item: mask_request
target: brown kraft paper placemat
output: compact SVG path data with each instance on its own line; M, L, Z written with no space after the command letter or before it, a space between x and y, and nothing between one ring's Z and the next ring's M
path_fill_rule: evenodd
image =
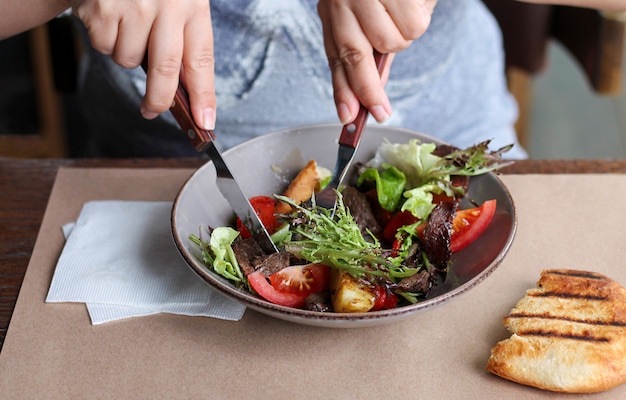
M147 200L172 200L192 170L138 169L98 169L60 168L0 357L0 399L137 398L205 398L220 399L259 398L290 399L299 398L516 399L626 399L626 385L598 395L567 395L547 392L506 381L483 370L492 345L508 336L501 319L538 279L541 270L551 268L585 269L602 273L626 285L626 267L624 262L626 175L526 175L501 177L514 198L518 216L518 232L508 255L496 271L474 289L448 303L392 325L359 329L328 329L303 326L271 318L249 310L239 322L161 314L91 326L84 304L48 304L44 302L56 262L64 242L61 225L75 220L85 201L108 199Z

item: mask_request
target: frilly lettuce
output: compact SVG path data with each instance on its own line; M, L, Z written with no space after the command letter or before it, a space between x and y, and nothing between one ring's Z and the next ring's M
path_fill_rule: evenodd
M285 243L285 250L312 263L322 263L350 274L355 277L378 276L386 278L395 282L418 272L418 268L411 268L392 263L386 256L379 242L370 234L370 240L366 240L343 201L342 193L337 193L337 205L333 216L332 211L314 205L310 208L295 204L291 199L283 196L275 195L276 198L289 204L298 211L291 214L291 230L296 239Z
M368 167L359 178L358 185L367 180L375 180L378 198L382 207L389 211L393 211L397 205L401 203L402 197L406 199L400 208L404 211L409 210L418 218L423 220L427 218L434 207L432 203L433 194L439 194L444 193L448 196L453 197L457 194L464 195L463 189L452 185L450 175L472 176L479 175L492 171L509 164L501 161L501 154L509 150L512 145L504 147L496 151L488 151L489 140L463 150L457 150L443 157L433 154L436 148L436 144L432 143L421 144L417 139L412 139L406 144L393 144L386 140L380 145L374 157L364 165Z

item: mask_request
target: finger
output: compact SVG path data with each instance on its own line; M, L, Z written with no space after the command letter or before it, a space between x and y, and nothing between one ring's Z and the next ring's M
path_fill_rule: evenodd
M431 17L434 5L432 2L426 2L411 0L380 0L390 17L399 32L406 41L410 42L422 36L430 25Z
M215 129L216 109L216 102L214 82L214 71L213 38L211 26L211 17L208 2L204 2L207 8L199 11L185 27L185 45L183 55L183 66L182 75L189 95L192 114L197 125L208 130Z
M79 4L73 8L73 12L81 21L87 30L91 45L96 50L106 55L110 55L113 53L118 35L119 15L112 10L109 10L99 3L95 5L88 2Z
M148 67L146 85L146 94L142 102L141 111L145 118L151 119L170 108L178 85L181 68L181 63L183 50L183 31L169 28L183 25L166 14L156 19L150 34L148 49Z
M123 16L119 25L119 29L117 41L111 58L118 64L126 68L134 68L141 64L145 53L150 35L152 21L154 17L143 13L133 13L132 16Z
M318 2L318 12L323 28L324 45L330 69L335 102L339 119L344 124L351 122L356 117L359 107L359 101L350 87L348 79L342 62L339 56L339 52L335 44L332 29L329 12L324 2Z
M341 8L334 11L331 19L333 39L350 88L354 94L378 122L384 122L391 115L391 106L382 85L380 77L374 61L372 44L361 28L361 23L349 9Z
M405 49L411 44L411 40L406 39L382 3L377 2L368 2L363 6L358 7L353 10L355 16L363 32L373 47L382 53L394 53ZM345 30L346 38L341 38L337 37L337 41L352 41L351 31ZM344 31L339 29L335 35L342 35Z

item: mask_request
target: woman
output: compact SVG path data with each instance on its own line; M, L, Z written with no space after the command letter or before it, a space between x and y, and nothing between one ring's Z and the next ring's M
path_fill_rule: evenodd
M193 155L194 151L179 131L167 110L181 75L189 91L194 119L207 129L215 128L222 147L229 147L259 134L300 125L352 120L361 101L378 122L424 132L463 148L489 138L494 148L516 142L513 124L516 118L516 106L506 89L501 41L497 25L480 0L322 0L318 3L311 0L214 0L154 1L150 2L119 0L77 0L71 2L75 13L86 27L85 36L90 43L83 65L80 97L86 119L90 124L90 144L84 155L101 156L156 156ZM47 10L29 16L27 23L7 23L0 35L44 21L63 9L64 1L54 3L31 0ZM384 87L375 69L372 54L373 47L381 52L396 53ZM616 9L626 7L623 0L569 0L569 4ZM138 66L147 50L150 66L147 80ZM4 7L15 14L27 1L10 0ZM515 145L508 157L526 157L524 150Z

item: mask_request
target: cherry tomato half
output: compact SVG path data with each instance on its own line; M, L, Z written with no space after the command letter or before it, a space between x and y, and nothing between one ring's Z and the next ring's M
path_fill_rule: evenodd
M319 292L328 289L329 281L329 267L323 264L311 263L312 264L290 266L279 271L271 275L269 279L272 286L277 290L284 293L291 293L306 296L310 294Z
M307 265L291 266L283 269L271 275L268 280L262 273L258 271L248 275L248 280L252 288L263 298L275 304L296 308L300 308L305 305L305 300L308 295L328 289L329 283L329 266L312 263Z
M263 224L270 234L274 233L278 227L278 223L275 214L275 201L272 197L266 196L257 196L249 199L250 203L255 210L262 224ZM248 238L251 236L248 230L240 219L241 218L237 218L236 226L238 231L241 233L242 238Z
M463 249L469 245L481 235L487 227L495 214L497 204L495 199L484 202L481 206L469 209L461 210L457 212L452 224L452 230L450 248L451 252L457 252Z
M375 287L375 297L376 297L374 305L370 311L374 311L395 308L398 302L398 296L394 293L390 292L386 287L379 285Z
M291 293L287 293L276 290L268 281L261 271L257 271L247 276L251 288L263 298L275 304L295 308L301 308L305 303L306 296Z
M390 243L394 243L396 233L399 228L406 225L411 225L419 220L409 211L401 211L396 213L385 227L383 231L383 238Z

